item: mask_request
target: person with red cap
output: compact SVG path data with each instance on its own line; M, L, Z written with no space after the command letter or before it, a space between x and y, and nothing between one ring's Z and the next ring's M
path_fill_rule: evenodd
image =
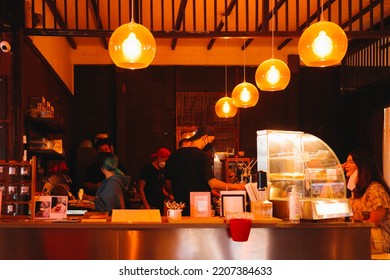
M168 159L171 153L167 148L159 148L157 152L151 155L151 161L143 167L140 174L139 187L139 193L142 201L144 205L145 209L159 209L161 214L164 215L164 202L165 198L169 197L169 193L165 190L164 186L165 182L164 174L165 168L165 163Z

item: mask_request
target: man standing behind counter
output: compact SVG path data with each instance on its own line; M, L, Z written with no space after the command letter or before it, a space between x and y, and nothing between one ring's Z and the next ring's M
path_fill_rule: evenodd
M192 146L176 150L169 158L166 163L166 188L168 192L172 192L176 202L184 202L186 206L183 210L183 215L188 216L190 215L190 192L211 192L212 189L223 190L241 190L245 189L244 184L230 184L219 180L215 178L209 156L203 150L205 146L212 143L215 138L215 129L207 125L200 126L196 132L189 140L192 141Z

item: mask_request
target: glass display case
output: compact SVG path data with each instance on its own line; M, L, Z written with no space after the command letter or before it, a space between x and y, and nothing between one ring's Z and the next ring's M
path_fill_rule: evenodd
M274 203L274 216L280 218L284 218L288 217L288 194L293 187L300 193L301 199L301 219L321 219L351 216L352 213L349 201L346 197L346 186L344 173L338 158L329 146L323 141L317 137L307 133L296 131L262 130L257 132L257 158L258 170L263 170L267 172L267 176L269 191L269 199Z

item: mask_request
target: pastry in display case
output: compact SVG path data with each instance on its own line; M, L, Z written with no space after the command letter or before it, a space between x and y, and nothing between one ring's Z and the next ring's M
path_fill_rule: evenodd
M313 135L298 131L265 130L257 131L257 162L258 170L266 171L268 176L269 198L273 203L274 207L274 217L283 218L288 218L288 194L294 189L299 192L301 204L301 219L307 219L312 220L352 216L352 211L349 201L346 197L346 185L344 173L341 167L340 161L333 151L324 141Z

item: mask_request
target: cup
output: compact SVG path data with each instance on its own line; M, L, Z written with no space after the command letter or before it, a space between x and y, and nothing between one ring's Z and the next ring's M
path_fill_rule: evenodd
M183 219L182 218L182 209L168 209L167 211L167 215L168 219L179 220Z
M252 223L252 219L240 218L232 218L234 219L230 219L230 230L231 236L233 241L240 242L244 242L248 240L250 233Z
M225 218L229 221L230 229L230 233L233 241L242 242L244 242L248 240L251 228L252 222L252 221L254 217L253 213L247 212L230 212L226 213Z

